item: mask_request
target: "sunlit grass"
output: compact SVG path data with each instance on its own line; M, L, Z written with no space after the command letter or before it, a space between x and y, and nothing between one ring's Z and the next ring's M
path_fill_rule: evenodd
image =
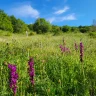
M32 96L33 93L27 70L29 57L33 57L34 58L35 66L35 95L38 96L90 96L90 92L94 91L94 95L96 95L96 56L95 58L96 50L96 39L94 38L90 38L87 34L77 33L63 33L65 34L59 36L55 36L48 34L40 35L28 36L27 38L26 34L24 35L12 34L12 36L0 36L0 83L1 81L0 88L0 92L1 96L12 96L12 92L9 88L8 83L8 71L9 73L7 66L4 65L4 62L10 62L11 64L15 64L17 65L17 69L19 76L17 94L17 96ZM84 62L82 63L81 64L80 59L79 46L80 42L82 42L84 46ZM62 53L60 49L60 45L63 44L63 38L65 41L65 46L69 48L70 49L70 53ZM78 51L75 50L74 43L76 42L78 45Z

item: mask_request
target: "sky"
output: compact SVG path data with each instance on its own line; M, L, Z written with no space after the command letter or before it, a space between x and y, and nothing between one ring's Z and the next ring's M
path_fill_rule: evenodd
M92 25L93 21L93 19L96 19L96 11L95 13L96 7L96 0L0 0L0 9L4 10L4 12L8 14L10 17L10 15L14 15L16 18L20 18L22 20L27 24L33 24L36 20L38 18L44 18L52 24L60 26L66 25L73 26L80 26L80 25L84 26L88 25Z

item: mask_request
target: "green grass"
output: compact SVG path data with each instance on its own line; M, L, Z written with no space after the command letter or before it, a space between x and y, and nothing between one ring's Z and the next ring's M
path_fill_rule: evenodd
M4 62L9 62L9 63L17 65L17 71L19 75L18 83L17 96L34 96L33 93L37 96L91 96L89 92L94 93L94 96L96 95L96 55L95 57L96 51L96 39L94 38L90 38L87 34L77 33L64 33L64 34L56 36L51 35L53 34L37 35L26 37L26 33L25 35L12 34L11 36L6 36L4 35L0 36L0 96L12 96L12 92L9 87L9 81L8 76L9 78L9 72L8 68L4 64ZM35 66L35 92L34 93L33 91L29 78L27 71L27 64L30 56L34 58ZM84 47L84 62L82 63L80 62L79 57L79 49L76 53L74 46L75 41L79 46L79 44L82 40ZM70 53L66 53L62 54L60 49L59 46L64 43L63 42L63 38L64 38L66 45L66 47L70 48Z

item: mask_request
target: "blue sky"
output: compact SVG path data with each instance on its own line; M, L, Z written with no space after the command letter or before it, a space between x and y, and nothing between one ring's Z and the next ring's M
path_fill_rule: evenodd
M94 19L96 19L96 11L95 13L96 7L96 0L0 0L0 9L4 10L8 15L13 15L17 18L19 18L25 22L25 23L29 24L34 23L36 19L40 17L40 18L44 18L52 24L61 26L66 25L72 26L87 25L92 25L93 18Z

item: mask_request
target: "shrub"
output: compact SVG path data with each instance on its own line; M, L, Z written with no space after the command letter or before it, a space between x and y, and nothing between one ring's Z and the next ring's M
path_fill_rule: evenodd
M36 35L36 32L30 32L29 35L30 36Z
M60 32L56 32L52 35L54 36L58 36L63 34L63 32L61 30Z
M12 33L8 32L4 35L7 36L12 36Z
M95 38L96 38L96 32L90 32L89 35L90 37Z
M0 30L0 36L12 36L12 32Z
M62 27L62 31L65 32L69 32L71 28L72 27L66 25Z

